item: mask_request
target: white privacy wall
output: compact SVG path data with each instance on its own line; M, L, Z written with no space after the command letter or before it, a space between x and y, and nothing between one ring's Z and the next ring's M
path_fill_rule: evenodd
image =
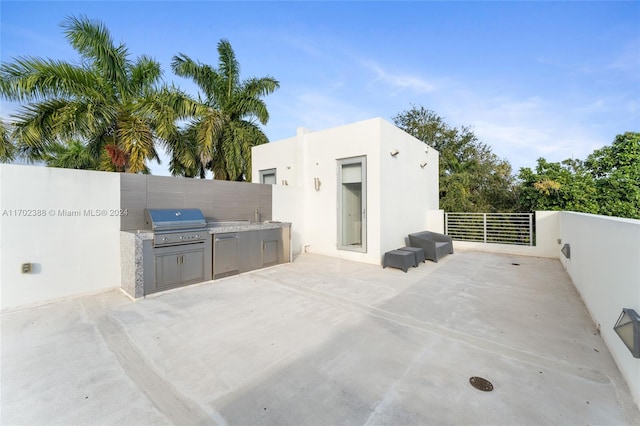
M0 165L0 308L5 310L82 293L89 293L120 286L120 242L119 237L120 219L117 214L120 207L120 177L117 173L82 171L23 165ZM33 273L21 274L21 263L34 263Z
M634 358L615 332L613 327L623 308L631 308L640 313L640 220L616 218L569 212L560 212L560 237L563 244L570 244L571 256L569 260L560 254L561 260L596 324L600 326L601 333L629 386L636 402L640 407L640 359Z

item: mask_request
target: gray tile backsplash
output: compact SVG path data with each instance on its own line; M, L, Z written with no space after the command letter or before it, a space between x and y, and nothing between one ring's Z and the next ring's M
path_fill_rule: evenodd
M268 185L248 183L184 178L133 174L121 174L121 208L128 211L127 215L121 217L121 230L145 229L144 216L144 208L199 208L207 218L220 221L231 220L245 220L254 221L256 208L260 213L260 220L272 220L272 186Z

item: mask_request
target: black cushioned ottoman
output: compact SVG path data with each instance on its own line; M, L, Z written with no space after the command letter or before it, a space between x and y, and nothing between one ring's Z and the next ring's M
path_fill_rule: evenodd
M384 254L383 268L389 266L401 269L406 273L409 267L417 267L416 258L414 253L410 251L396 250L392 250Z
M425 263L426 259L425 254L423 249L418 247L402 247L397 250L414 252L415 256L416 265L420 263L421 262Z

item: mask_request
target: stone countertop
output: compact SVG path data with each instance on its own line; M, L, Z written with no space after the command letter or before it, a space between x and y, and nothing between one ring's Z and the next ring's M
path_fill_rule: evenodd
M209 227L207 229L210 234L252 231L259 230L278 229L292 226L290 222L263 222L259 223L251 223L243 224L225 225ZM127 230L122 232L134 235L141 240L151 240L155 237L153 231L147 230Z
M210 234L252 231L261 230L276 229L283 228L292 226L290 222L262 222L260 223L252 223L244 224L226 225L210 227L209 226L208 230Z
M131 234L138 238L142 240L151 240L155 237L153 231L147 230L125 230L120 232L123 232L121 233Z

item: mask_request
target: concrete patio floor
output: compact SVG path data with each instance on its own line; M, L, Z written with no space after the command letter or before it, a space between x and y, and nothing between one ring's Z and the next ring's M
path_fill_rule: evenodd
M557 260L460 251L436 263L428 262L408 272L309 254L300 255L293 263L160 294L133 303L117 290L9 313L1 316L1 424L10 425L93 424L228 424L232 425L437 424L588 424L593 425L638 424L640 415L620 374L570 280ZM471 376L481 376L493 382L493 392L478 391L468 384Z

